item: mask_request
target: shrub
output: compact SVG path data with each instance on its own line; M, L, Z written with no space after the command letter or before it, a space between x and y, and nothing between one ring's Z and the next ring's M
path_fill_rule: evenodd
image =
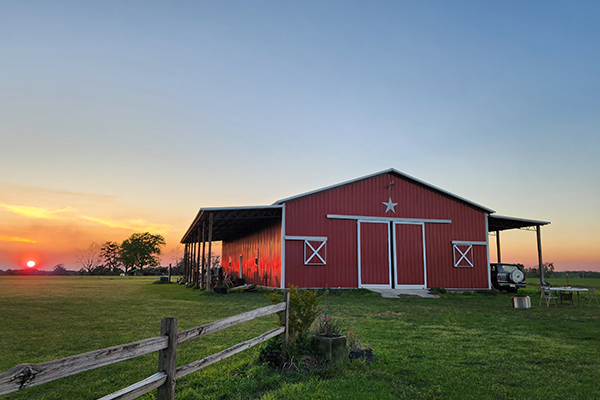
M300 360L304 356L311 353L312 349L309 332L311 326L322 310L319 304L327 293L327 291L321 295L315 290L300 289L294 286L290 286L289 291L289 298L290 302L288 327L289 331L289 341L286 355L288 360ZM281 354L281 338L273 338L262 347L259 359L262 362L266 362L273 366L281 366L282 359ZM273 305L282 302L282 294L277 292L271 292L267 296ZM278 324L283 326L283 311L278 314Z
M273 367L278 367L281 365L281 361L282 341L281 337L276 337L271 339L270 339L263 344L260 350L259 359L259 363L266 363Z
M327 313L320 316L317 320L314 329L316 334L322 336L328 337L332 337L339 336L344 334L342 327L338 320L328 317Z
M289 289L290 308L289 313L289 337L292 344L297 342L306 336L312 324L315 320L322 310L319 304L325 296L327 292L320 296L316 290L300 289L292 285ZM267 295L272 304L276 304L282 302L282 294L274 292ZM283 313L278 313L278 321L279 325L283 325Z
M446 293L446 289L442 287L434 287L429 289L429 293L441 295Z
M314 327L315 334L320 336L331 337L339 336L343 335L343 330L340 321L330 317L331 316L328 295L328 290L324 293L326 305L326 310L324 314L320 315Z

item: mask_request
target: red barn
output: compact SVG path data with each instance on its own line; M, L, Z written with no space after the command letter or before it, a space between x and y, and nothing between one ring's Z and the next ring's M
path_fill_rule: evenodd
M278 201L271 206L216 208L202 208L182 240L186 247L185 259L188 265L200 265L200 243L222 241L221 263L225 272L245 279L247 283L283 288L292 285L307 288L322 287L425 288L438 287L462 289L490 289L488 232L500 230L536 226L539 240L539 227L547 222L495 216L492 210L395 170L391 169Z

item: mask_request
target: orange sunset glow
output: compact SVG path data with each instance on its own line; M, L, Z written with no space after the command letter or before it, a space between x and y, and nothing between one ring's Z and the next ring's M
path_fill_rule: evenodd
M56 264L63 264L72 271L80 268L74 254L76 249L87 248L92 242L101 243L108 241L120 242L135 232L150 232L165 236L167 243L164 253L163 261L166 265L178 256L180 234L179 230L184 231L185 220L170 217L170 222L165 222L162 218L157 221L154 214L120 202L111 196L24 187L14 185L11 191L0 191L0 219L5 227L0 233L0 269L17 269L25 266L32 268L31 261L36 269L51 270ZM26 204L15 201L21 196L28 199ZM173 228L178 222L181 227Z
M93 242L122 241L134 232L148 231L164 235L167 241L167 247L164 251L163 262L166 266L181 256L181 247L178 243L191 218L159 218L140 209L108 199L104 196L56 192L49 196L49 192L45 191L47 204L40 203L34 206L22 206L5 203L0 204L0 217L15 228L7 236L0 236L0 264L5 268L16 268L20 265L48 270L61 263L74 270L80 269L74 254L76 249L86 248ZM542 228L543 248L543 258L545 262L553 262L557 270L577 269L598 270L600 266L596 260L597 248L593 235L585 231L573 232L559 219ZM530 267L537 264L536 232L526 231L508 231L501 233L503 262L520 262ZM493 263L496 259L495 237L490 236L490 259ZM564 242L564 232L570 233L570 240L568 244ZM128 211L129 216L123 217L120 207ZM196 205L192 203L188 207L192 211ZM219 252L218 244L213 248Z

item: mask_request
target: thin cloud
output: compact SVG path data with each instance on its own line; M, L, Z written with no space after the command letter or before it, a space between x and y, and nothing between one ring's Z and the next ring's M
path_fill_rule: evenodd
M112 221L91 216L81 216L81 218L89 221L94 222L114 228L129 230L134 231L139 231L159 233L168 233L171 229L170 225L166 224L155 224L142 220L132 220L123 222L119 221Z
M50 197L59 197L63 198L67 197L75 199L79 198L88 200L93 199L104 201L114 201L116 197L112 195L108 195L93 193L68 191L64 190L52 189L30 186L22 185L0 181L0 189L16 193L23 193L28 197L35 196L39 196L47 198Z
M64 215L61 213L76 211L75 209L69 206L61 209L51 210L41 207L21 206L5 204L0 203L0 207L17 214L28 217L32 218L41 219L64 219Z
M33 243L37 243L37 241L32 239L18 237L0 236L0 242L16 242Z

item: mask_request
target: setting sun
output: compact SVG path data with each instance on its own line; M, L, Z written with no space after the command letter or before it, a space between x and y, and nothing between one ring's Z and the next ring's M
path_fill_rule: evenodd
M27 263L27 267L31 268L35 266L37 264L33 261L28 261Z

